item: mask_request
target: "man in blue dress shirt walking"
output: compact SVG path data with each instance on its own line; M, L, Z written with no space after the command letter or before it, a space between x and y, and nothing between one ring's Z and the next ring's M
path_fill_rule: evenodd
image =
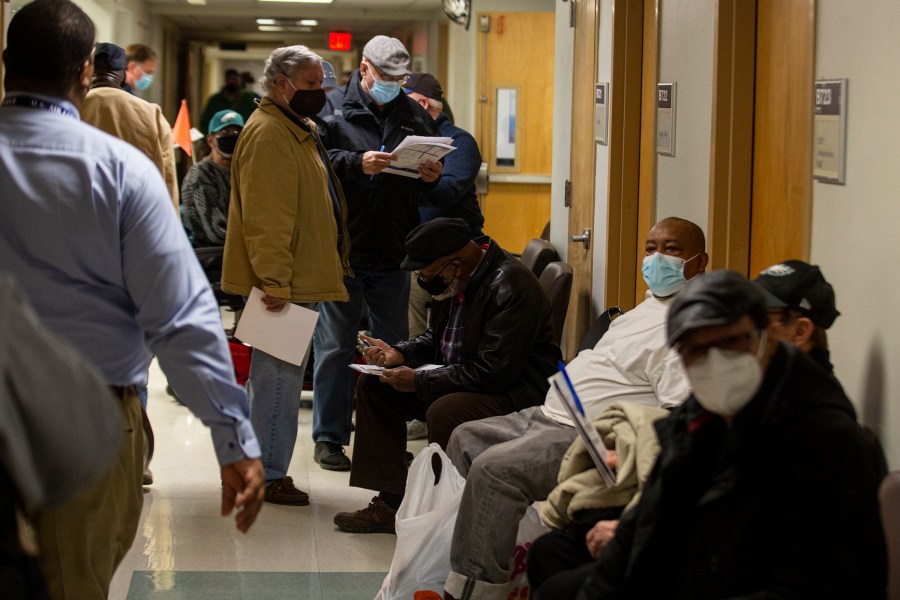
M52 598L106 599L111 577L135 537L141 510L142 451L140 409L134 386L145 384L151 356L155 354L178 396L210 429L221 470L223 515L238 507L237 528L247 532L262 504L263 474L244 390L236 385L216 302L173 209L161 174L139 150L80 121L79 108L89 88L93 69L94 24L82 10L67 0L37 0L18 10L10 22L4 55L6 96L0 107L0 185L4 215L0 222L0 271L13 271L46 327L73 344L99 369L119 400L127 434L115 463L100 482L63 507L39 513L34 520Z

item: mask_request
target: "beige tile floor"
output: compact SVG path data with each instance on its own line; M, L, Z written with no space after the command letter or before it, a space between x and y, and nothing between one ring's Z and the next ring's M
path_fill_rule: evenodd
M148 410L156 435L156 452L151 466L155 481L145 494L143 513L136 539L113 580L110 592L111 600L142 600L148 598L333 598L374 598L382 575L388 570L395 545L395 536L384 534L357 535L338 532L331 521L336 512L363 508L375 493L348 486L349 473L322 471L312 459L311 410L300 409L300 431L289 472L297 486L311 494L311 506L291 507L266 504L249 535L236 531L232 519L219 517L219 474L208 431L190 411L165 394L165 378L154 361L151 368ZM424 441L410 442L410 450L415 452L424 446ZM315 592L299 591L304 584ZM337 593L335 585L349 587Z

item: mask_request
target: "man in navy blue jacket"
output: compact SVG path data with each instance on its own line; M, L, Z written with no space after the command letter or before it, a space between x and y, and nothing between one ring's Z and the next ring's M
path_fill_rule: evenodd
M378 35L365 45L360 65L342 91L343 99L339 109L321 118L320 131L333 168L340 181L347 203L347 222L351 243L350 264L355 276L343 278L351 299L347 302L323 302L318 306L319 318L314 335L313 425L314 459L324 469L342 471L350 469L350 461L345 455L343 447L349 444L354 397L353 377L348 366L353 360L364 305L368 310L368 322L373 336L394 344L407 338L408 326L406 315L410 285L409 274L399 266L406 253L404 243L409 232L419 224L418 194L433 188L441 173L442 163L430 161L420 164L417 178L383 172L396 157L392 152L409 135L432 136L436 133L430 116L401 91L409 76L409 53L398 39Z

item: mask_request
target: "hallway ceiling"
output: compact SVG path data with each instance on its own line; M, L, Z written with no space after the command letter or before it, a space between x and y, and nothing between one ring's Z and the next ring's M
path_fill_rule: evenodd
M147 0L150 13L166 16L180 27L184 36L189 39L216 42L226 41L265 42L284 40L293 43L309 43L314 40L322 40L318 45L323 45L329 31L346 31L354 34L354 46L376 34L410 30L413 25L425 21L446 18L441 9L441 0L333 0L331 4L284 2L268 2L256 0L207 0L205 5L190 4L185 0ZM277 26L284 26L287 31L277 32L259 31L258 18L279 20ZM314 18L319 23L311 28L301 27L297 21Z

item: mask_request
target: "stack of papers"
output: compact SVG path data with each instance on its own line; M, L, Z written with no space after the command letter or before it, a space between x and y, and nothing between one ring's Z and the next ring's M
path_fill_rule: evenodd
M428 161L436 162L454 150L451 137L407 136L391 153L397 156L397 160L391 162L382 172L413 178L419 178L418 165Z

